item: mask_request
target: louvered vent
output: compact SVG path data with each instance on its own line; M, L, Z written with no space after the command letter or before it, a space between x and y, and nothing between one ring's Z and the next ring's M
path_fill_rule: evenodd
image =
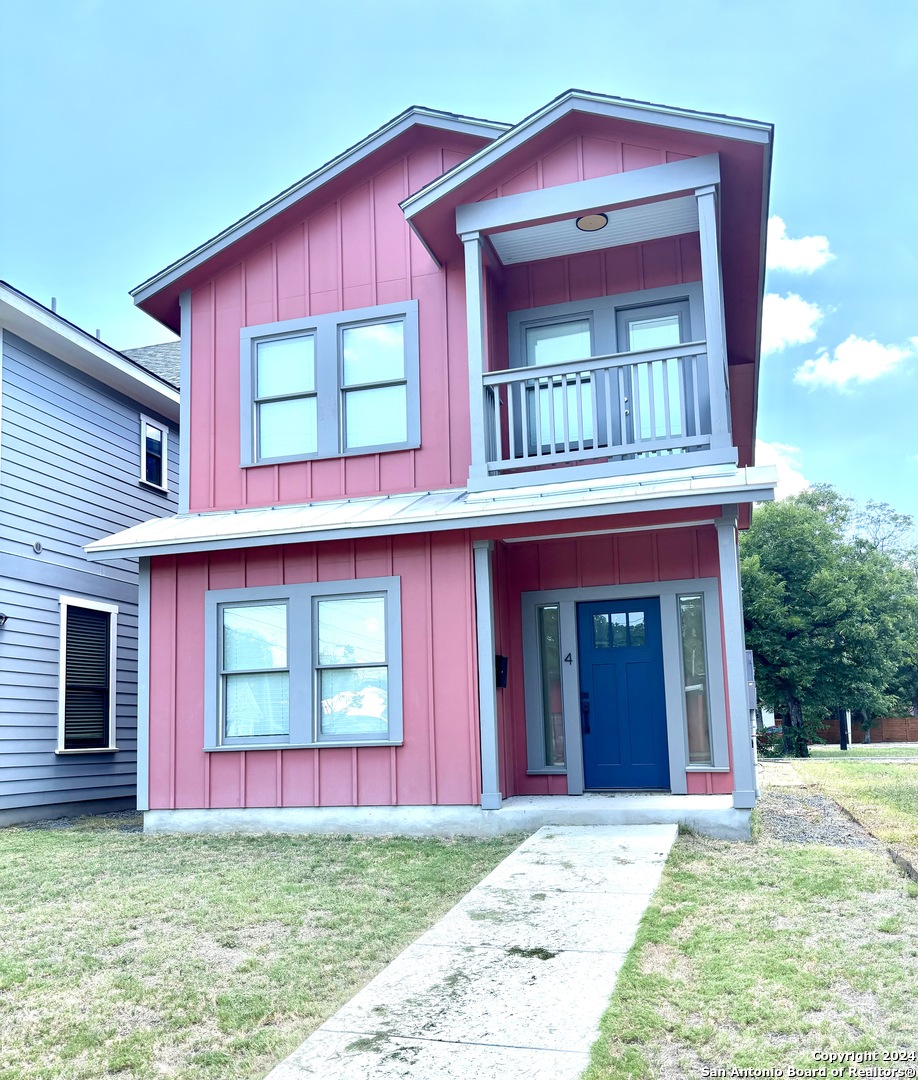
M109 746L110 612L68 605L66 631L66 684L64 724L65 728L64 749L104 748Z

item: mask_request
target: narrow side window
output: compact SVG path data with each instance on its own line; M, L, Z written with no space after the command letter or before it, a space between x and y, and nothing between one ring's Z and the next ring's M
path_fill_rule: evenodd
M712 764L708 675L705 641L704 597L701 593L678 596L682 651L682 664L689 764Z
M140 450L140 478L144 483L162 490L168 490L168 427L156 421L141 415Z

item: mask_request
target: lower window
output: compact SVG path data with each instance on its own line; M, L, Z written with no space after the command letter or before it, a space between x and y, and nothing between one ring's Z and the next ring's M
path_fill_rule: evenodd
M401 743L401 629L399 579L382 578L210 592L206 595L208 672L205 703L207 720L206 748L383 744Z
M59 751L85 751L115 749L115 656L117 633L117 606L71 597L61 596L61 609L59 723Z

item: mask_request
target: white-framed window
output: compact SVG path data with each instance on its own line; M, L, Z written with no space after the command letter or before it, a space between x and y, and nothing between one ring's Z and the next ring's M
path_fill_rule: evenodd
M418 301L396 303L241 329L241 453L243 466L405 449L420 446Z
M402 740L400 581L395 577L212 591L206 594L206 625L205 750L291 746L356 745L398 745Z
M116 651L118 606L70 596L60 596L60 637L59 720L58 753L112 751L116 749Z
M140 479L143 483L164 491L168 490L168 426L141 414L140 419Z

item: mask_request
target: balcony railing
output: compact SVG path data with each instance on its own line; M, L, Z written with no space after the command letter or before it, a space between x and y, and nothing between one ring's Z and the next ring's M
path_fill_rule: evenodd
M546 465L603 460L613 462L707 450L712 446L711 417L706 342L699 341L661 349L603 356L577 361L484 373L483 378L488 472L492 474L516 470L534 470Z

